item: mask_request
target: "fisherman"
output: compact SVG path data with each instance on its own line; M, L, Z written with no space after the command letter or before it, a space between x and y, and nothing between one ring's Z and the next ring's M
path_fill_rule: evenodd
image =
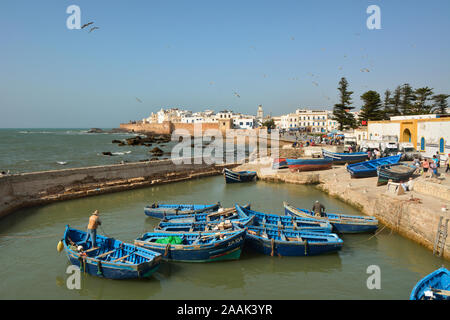
M317 200L316 200L312 208L312 210L315 214L315 216L320 217L324 217L325 215L325 207Z
M86 244L90 236L92 244L93 249L96 245L96 239L97 227L102 224L99 218L99 211L95 210L90 217L89 220L86 237L84 241Z

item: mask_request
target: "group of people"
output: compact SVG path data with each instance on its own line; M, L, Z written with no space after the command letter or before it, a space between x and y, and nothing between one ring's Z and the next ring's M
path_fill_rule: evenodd
M423 174L428 176L431 177L437 177L438 175L438 170L441 166L441 161L439 153L437 153L431 158L424 158L421 162L416 158L414 161L415 166L418 168L422 167L422 170ZM450 170L450 154L448 154L446 159L444 163L445 171L447 174Z
M380 150L379 149L375 149L373 150L369 150L367 151L368 157L369 160L380 159L382 156L382 154Z

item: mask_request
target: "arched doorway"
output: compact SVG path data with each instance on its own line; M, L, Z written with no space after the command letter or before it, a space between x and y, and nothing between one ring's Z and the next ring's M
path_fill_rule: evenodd
M411 133L409 129L407 128L405 129L404 130L402 136L401 142L411 142Z

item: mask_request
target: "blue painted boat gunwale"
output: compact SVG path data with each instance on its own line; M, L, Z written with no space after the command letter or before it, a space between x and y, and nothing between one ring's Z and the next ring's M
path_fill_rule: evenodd
M315 255L339 251L343 245L343 240L339 238L336 234L326 233L321 233L298 231L290 229L278 229L253 226L246 227L247 232L246 237L246 246L258 252L268 255L291 256L304 256Z
M141 237L135 240L135 245L144 247L162 254L162 258L166 260L184 262L210 262L218 260L222 260L235 259L239 258L241 252L245 241L245 229L238 229L233 231L215 232L175 232L157 231L146 233ZM168 245L163 243L159 243L148 241L152 239L169 237L174 236L182 237L183 241L187 241L189 243L181 244L172 244ZM196 240L209 235L208 243L195 243ZM215 239L222 236L226 237L222 239Z
M327 221L332 224L333 230L339 233L353 233L372 232L378 229L378 220L374 217L370 217L347 215L336 214L330 213L326 213L326 217L315 217L313 212L305 209L296 208L290 205L286 202L284 202L285 214L289 216L301 216L299 217L313 216L319 220Z
M148 277L157 270L160 264L161 254L142 248L138 248L131 244L124 243L118 240L98 235L96 237L98 249L88 251L91 247L91 242L85 243L84 240L86 232L71 228L67 225L64 233L63 240L64 249L69 260L72 264L78 266L84 272L96 276L113 279L124 279ZM85 252L83 254L71 248L71 241L77 246L83 246ZM126 257L121 261L114 261L124 256ZM83 260L83 268L82 264L80 260ZM104 255L106 253L110 254Z
M262 224L268 228L278 228L280 227L288 229L293 229L306 231L323 232L328 233L332 231L332 226L329 222L325 221L320 221L316 219L312 218L292 217L284 216L273 214L269 214L255 211L248 209L243 208L236 204L237 211L241 213L241 215L251 216L255 216L253 224L257 226Z
M431 288L449 291L450 289L450 271L443 267L441 267L426 276L417 282L412 291L410 295L410 300L420 300L425 299L425 291ZM450 296L441 296L439 295L434 297L438 300L450 300Z
M384 164L394 164L400 162L401 155L397 155L395 156L391 156L367 161L348 165L346 169L350 173L352 177L359 178L377 176L377 167Z

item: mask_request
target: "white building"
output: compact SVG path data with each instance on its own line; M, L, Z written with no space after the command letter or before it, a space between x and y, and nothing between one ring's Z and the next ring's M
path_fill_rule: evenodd
M295 113L291 113L280 117L280 128L289 130L290 129L297 129L315 133L326 132L332 131L338 127L337 121L332 119L332 112L327 110L311 110L297 109Z
M417 115L415 116L404 116L392 117L387 121L369 121L367 129L368 131L368 138L371 140L381 140L386 136L395 136L399 142L411 142L417 150L423 153L424 157L431 157L437 153L444 159L450 152L450 117L435 115Z

